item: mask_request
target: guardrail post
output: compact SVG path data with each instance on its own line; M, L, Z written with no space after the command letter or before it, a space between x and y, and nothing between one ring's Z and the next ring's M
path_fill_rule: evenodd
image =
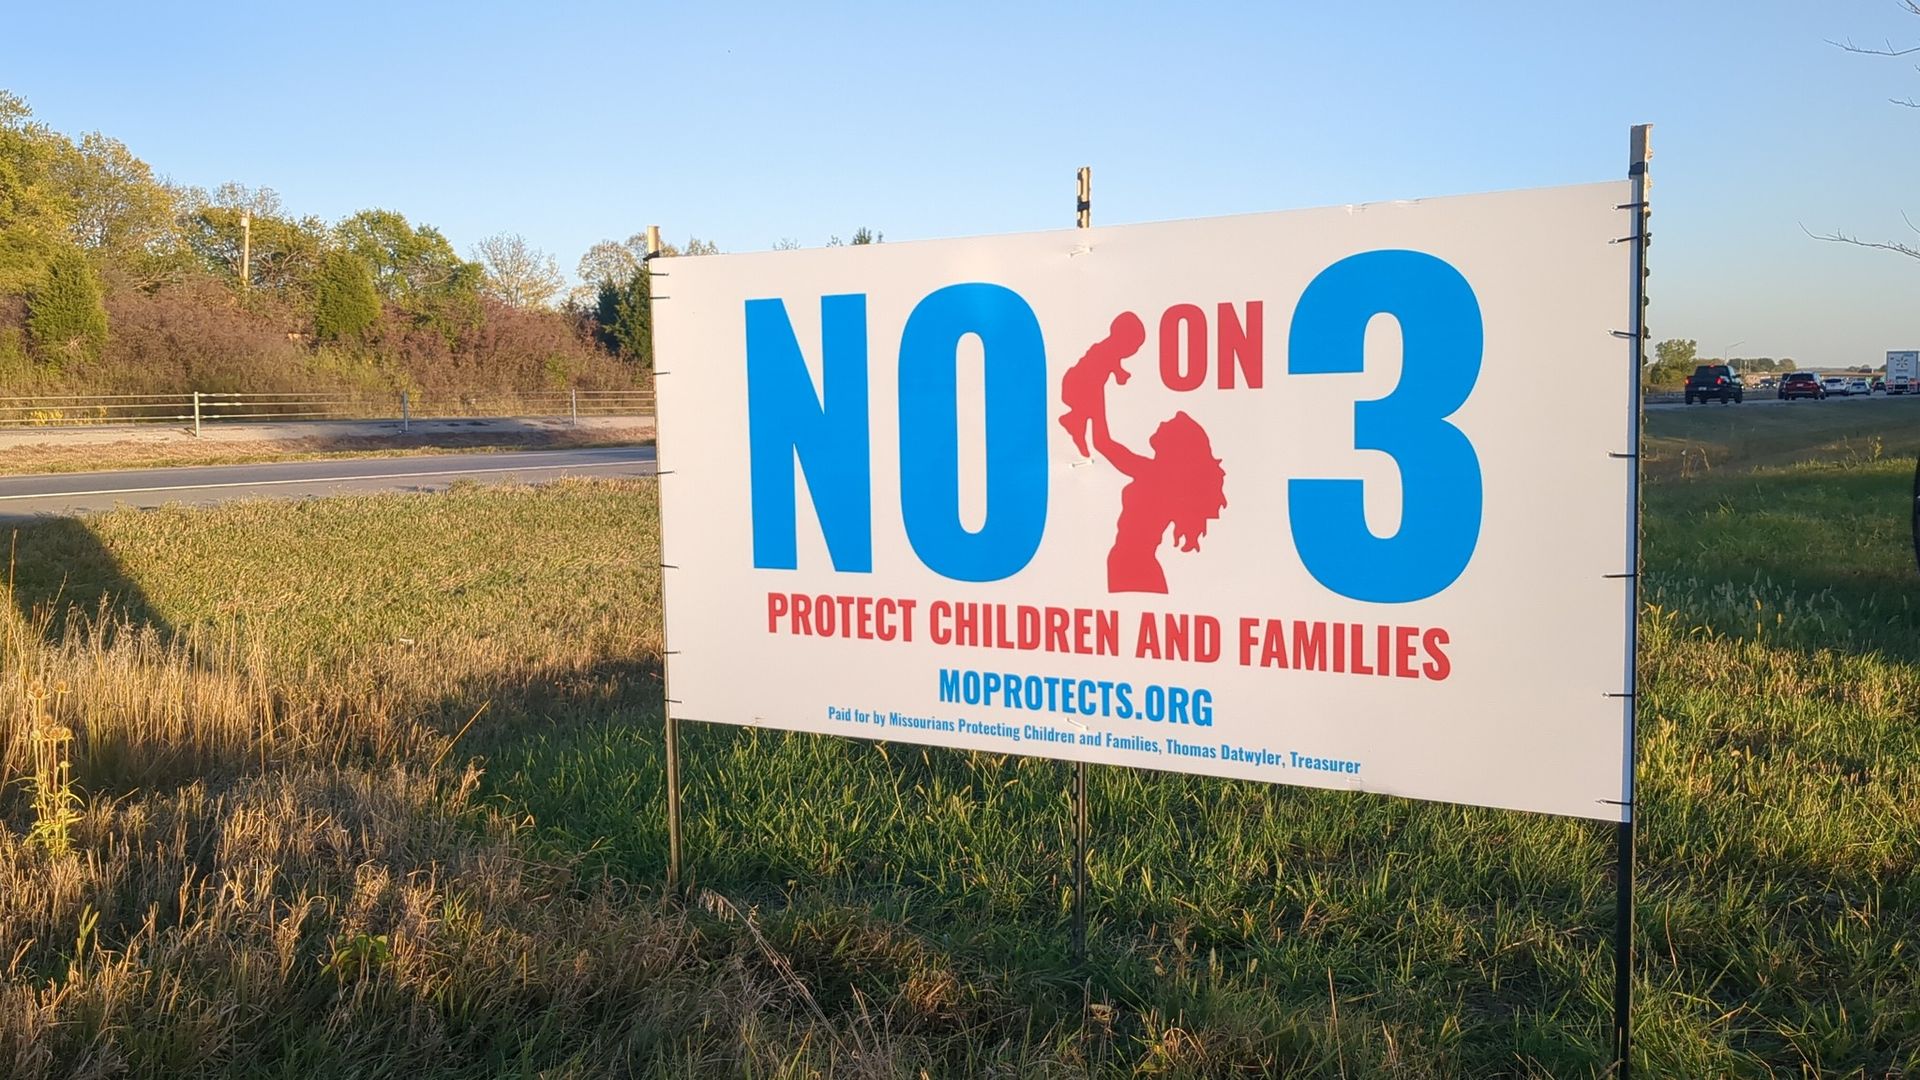
M572 426L578 427L578 412L577 389L573 389L569 391L570 397L570 420Z
M410 397L408 391L402 391L401 395L402 417L402 434L408 433L410 421Z
M196 438L201 437L201 392L196 390L193 394L193 408L194 434Z

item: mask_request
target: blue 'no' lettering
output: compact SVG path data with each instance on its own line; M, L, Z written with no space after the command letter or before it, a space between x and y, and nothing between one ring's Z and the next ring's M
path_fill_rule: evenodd
M924 565L950 579L979 582L1004 579L1024 568L1037 550L1044 531L1048 501L1047 445L1047 376L1043 335L1037 317L1023 298L1003 286L973 282L937 289L916 306L903 331L899 362L899 409L902 513L909 540ZM977 334L983 347L985 380L986 516L980 531L969 532L960 521L956 353L961 338Z
M772 569L796 569L795 458L806 477L834 570L842 572L871 572L872 562L866 295L829 295L821 298L822 374L820 394L816 393L783 300L747 300L745 313L751 496L754 566Z
M902 333L898 373L902 518L908 538L922 564L953 580L992 582L1024 569L1039 547L1047 514L1047 376L1043 334L1031 306L1014 291L998 285L971 282L938 289L915 306ZM866 296L854 294L822 297L822 380L817 394L783 300L748 300L745 309L754 565L760 569L796 569L797 516L794 463L802 469L835 571L871 572L872 544ZM982 342L985 371L986 516L980 530L968 530L960 520L957 347L971 333Z

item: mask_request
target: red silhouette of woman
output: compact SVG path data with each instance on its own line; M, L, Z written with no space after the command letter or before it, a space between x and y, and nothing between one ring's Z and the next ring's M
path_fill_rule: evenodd
M1140 456L1113 439L1108 426L1103 384L1098 408L1091 417L1093 449L1131 480L1121 491L1122 506L1115 541L1107 557L1109 592L1167 593L1165 574L1157 559L1157 550L1170 525L1181 551L1196 552L1210 520L1216 520L1227 504L1224 494L1224 469L1211 452L1210 439L1203 427L1182 411L1162 423L1149 440L1153 456Z

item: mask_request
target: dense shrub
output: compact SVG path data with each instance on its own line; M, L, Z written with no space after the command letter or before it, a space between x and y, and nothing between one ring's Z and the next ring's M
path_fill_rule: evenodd
M314 283L314 333L320 340L333 342L358 341L379 322L381 309L371 270L361 258L344 251L334 251L325 255Z
M28 294L28 326L35 345L42 357L56 365L98 358L108 338L108 321L99 280L85 256L75 248L58 250L50 259L43 279Z
M210 278L201 275L150 291L135 289L115 290L107 300L115 333L100 361L81 374L86 385L105 391L128 393L175 393L187 390L266 392L297 391L317 388L306 369L307 351L295 329L302 324L298 314L271 298L256 295L243 304L226 286Z
M650 371L653 366L652 348L650 270L642 266L623 283L606 280L600 283L594 310L597 338L601 344L637 368Z
M635 370L607 355L575 321L556 312L520 310L491 300L483 301L479 317L453 334L389 307L372 346L406 374L416 388L433 395L482 392L505 393L574 387L589 389L634 386Z
M26 306L22 297L0 294L0 397L34 390L41 379L40 367L32 361L27 348L26 319Z

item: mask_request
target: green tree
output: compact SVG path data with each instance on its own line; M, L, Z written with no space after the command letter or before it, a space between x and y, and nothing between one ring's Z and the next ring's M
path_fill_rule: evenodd
M196 188L176 192L176 203L181 209L181 241L207 271L238 287L244 237L250 248L247 260L252 289L301 296L311 293L323 256L332 245L331 230L316 216L295 219L283 213L278 195L271 188L251 188L232 182L221 185L211 197ZM248 225L242 226L243 215L250 217Z
M255 217L286 217L278 192L269 187L251 187L235 181L228 181L220 185L206 202L210 205L238 211L248 211Z
M41 356L56 365L72 360L96 360L107 339L108 327L101 287L92 265L78 249L69 247L56 252L48 263L43 280L28 294L28 329Z
M153 284L182 270L176 223L175 191L155 179L149 166L118 140L97 132L85 135L71 153L62 154L54 173L70 208L68 237L103 264L112 266L141 284Z
M486 275L481 265L461 259L442 233L429 226L414 227L401 213L378 209L359 212L342 221L334 232L342 246L370 266L377 291L418 324L438 332L451 347L484 321L481 297Z
M610 283L623 289L635 273L639 272L646 262L646 237L644 233L635 233L624 241L604 240L593 245L580 259L575 274L583 284L571 291L570 302L598 313L598 298L603 286ZM681 255L710 255L720 253L716 243L691 236L684 249L663 241L659 257L673 257Z
M457 292L475 292L485 277L480 267L461 259L442 233L430 226L414 227L400 212L376 209L359 212L342 221L335 230L340 242L350 252L363 260L372 270L376 285L382 296L399 303Z
M602 281L599 285L594 314L597 340L624 360L642 369L651 369L653 364L651 322L650 270L643 262L624 282Z
M576 275L581 283L569 293L569 304L599 316L599 296L605 284L627 282L642 264L645 251L645 234L635 234L624 241L604 240L593 244L577 263Z
M33 120L30 107L17 96L0 89L0 293L23 294L42 281L51 258L64 244L71 215L69 204L53 177L62 157L73 152L68 140Z
M334 250L323 256L314 284L314 324L316 337L326 341L359 341L379 320L381 307L371 271L362 260L346 251Z
M501 233L481 240L475 245L474 254L485 272L485 293L516 309L546 308L565 282L553 257L534 247L518 234Z
M624 241L604 240L596 243L582 256L577 265L576 274L583 282L598 283L608 281L625 281L641 264L645 251L645 239L643 234L636 234Z
M861 246L884 242L884 234L872 230L862 225L855 232L851 241L844 241L836 234L829 237L826 247L848 246Z
M608 240L594 244L578 263L577 274L585 284L575 290L572 303L584 308L593 316L596 340L634 366L650 370L653 365L651 322L651 274L644 233L636 233L623 242ZM718 244L691 235L683 248L664 242L657 257L719 254Z
M1690 339L1669 339L1658 343L1655 347L1655 361L1648 369L1645 380L1648 385L1663 387L1680 385L1697 364L1697 341Z

